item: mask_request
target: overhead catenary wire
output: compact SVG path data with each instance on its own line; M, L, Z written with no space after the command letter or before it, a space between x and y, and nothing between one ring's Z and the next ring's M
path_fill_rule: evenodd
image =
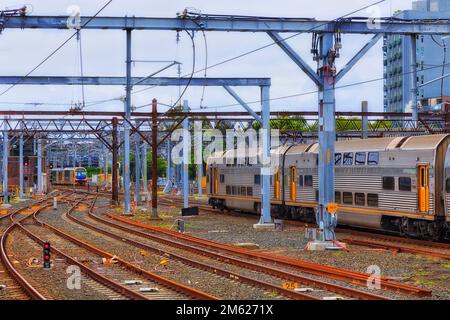
M79 31L80 30L84 28L96 17L105 9L106 9L113 0L110 0L104 5L91 17L74 33L68 38L64 41L45 58L34 67L31 70L15 83L10 86L2 92L0 93L0 97L2 96L19 84L49 60L77 35Z

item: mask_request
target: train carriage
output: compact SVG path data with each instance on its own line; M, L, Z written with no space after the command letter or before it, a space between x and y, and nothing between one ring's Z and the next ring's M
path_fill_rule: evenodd
M424 136L381 138L364 140L337 141L335 151L335 201L338 205L338 220L340 224L398 232L405 235L431 239L443 238L450 226L450 135L430 135ZM315 209L318 205L318 143L282 146L271 151L272 157L279 157L271 171L271 210L273 215L298 219L311 222L315 221ZM249 159L240 160L237 156L233 161L233 150L214 154L208 159L207 188L210 204L215 207L255 212L260 211L261 165L251 165ZM232 160L227 163L221 163L224 157Z
M51 174L51 183L55 185L87 185L87 170L83 167L74 167L72 168L62 168L52 169Z

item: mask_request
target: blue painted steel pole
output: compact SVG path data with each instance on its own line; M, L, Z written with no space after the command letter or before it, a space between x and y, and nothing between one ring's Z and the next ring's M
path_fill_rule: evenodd
M260 139L262 139L261 150L261 158L262 162L261 173L262 180L261 191L262 200L261 207L261 216L260 223L263 224L268 223L272 223L270 203L270 174L271 160L270 149L271 145L270 114L270 86L262 86L261 89L262 113L262 130Z
M329 61L333 44L334 38L332 34L323 34L320 38L320 55L319 70L323 84L319 88L319 92L318 96L319 102L319 160L319 196L318 221L319 227L323 230L324 240L334 240L334 225L328 210L328 204L335 202L335 185L334 156L336 135L335 128L335 97L334 78L328 74L327 69L329 69Z
M4 119L3 143L3 188L4 204L8 204L8 165L9 147L8 126L6 119Z
M124 120L124 198L125 214L130 214L131 210L130 191L130 130L128 122ZM131 58L132 60L131 51L131 42L132 30L127 28L126 33L126 88L125 113L125 117L130 121L131 111L131 91L132 87L131 82Z
M140 187L141 189L140 183L141 179L140 175L141 175L140 168L141 170L140 151L140 145L141 143L139 134L135 133L135 148L136 146L135 153L135 190L134 199L137 205L140 199ZM136 127L138 127L140 123L136 122Z
M37 161L37 167L38 181L37 192L38 194L42 194L43 192L43 186L42 167L42 141L39 137L38 139L37 146L37 154L38 152Z
M171 140L169 139L167 139L167 161L166 176L168 180L169 183L171 183L172 179L172 172L171 155Z
M141 150L142 154L141 155L141 166L143 185L143 191L146 197L147 200L148 196L148 170L147 166L148 154L148 149L147 142L143 141L142 143Z
M410 76L411 80L411 96L410 100L412 110L411 110L413 117L413 121L418 121L418 112L417 81L417 53L416 34L412 34L411 36L410 34L411 58L411 72Z
M188 208L189 204L188 202L189 190L189 175L188 177L189 169L190 142L189 135L189 120L187 116L183 121L183 151L182 182L183 196L184 204L184 208ZM188 102L187 100L183 100L183 112L189 112Z
M21 124L21 131L19 143L19 195L20 199L24 198L24 191L23 187L24 177L24 167L23 169L24 164L23 162L24 158L23 151L24 144L23 135L23 121Z

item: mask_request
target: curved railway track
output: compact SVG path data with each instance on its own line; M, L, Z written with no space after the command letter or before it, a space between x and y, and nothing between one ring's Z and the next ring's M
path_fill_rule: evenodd
M91 245L41 221L38 218L39 211L25 219L33 219L39 227L46 229L47 238L51 238L55 244L51 247L52 252L59 256L64 258L68 262L79 267L83 272L96 281L130 299L143 300L168 299L217 299L217 298L171 281L139 268L117 257L111 253L102 250ZM80 256L81 255L92 257L99 259L107 259L108 262L114 259L114 263L108 264L103 264L101 268L95 269L80 262L73 256ZM22 231L39 244L45 243L36 233L43 234L34 227L27 228L20 224L16 224ZM134 279L137 283L131 288L127 287L123 284L126 279ZM72 211L83 202L82 199L77 199L74 205L71 205L68 211ZM49 229L53 234L47 234ZM64 252L58 248L56 247L64 248Z
M186 250L221 261L225 261L252 270L257 270L265 274L277 276L284 279L321 288L350 297L361 299L383 299L384 297L368 292L354 289L307 277L299 276L299 272L315 276L358 285L366 287L368 275L290 258L255 252L198 238L180 234L176 232L143 224L110 214L106 215L111 219L105 219L94 214L91 209L88 214L93 220L125 232L155 241ZM401 293L422 296L431 296L431 291L395 282L382 278L381 285L383 289ZM111 233L79 219L71 217L71 220L102 233L112 236L120 237L123 241L129 241L133 244L133 239L125 239L123 234ZM134 242L138 247L143 244ZM292 270L298 271L293 274Z
M344 242L356 245L393 251L394 252L401 252L425 256L446 260L450 260L450 244L446 243L415 239L385 234L384 233L368 232L351 228L345 228L341 227L336 229L336 231L341 234L346 234L340 240ZM178 198L168 197L163 197L160 201L161 204L172 206L182 206L183 204L182 200ZM201 202L194 202L195 205L198 206L200 210L216 214L225 214L221 211L213 208ZM305 227L309 224L294 220L285 220L289 225ZM241 214L233 211L233 214L241 215Z

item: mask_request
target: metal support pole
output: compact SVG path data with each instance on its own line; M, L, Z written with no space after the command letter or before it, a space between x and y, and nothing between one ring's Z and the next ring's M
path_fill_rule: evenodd
M158 177L157 166L157 154L158 144L157 139L158 133L157 110L157 100L153 98L152 103L152 160L152 190L151 194L152 212L152 218L158 218L157 191L158 189L157 184Z
M201 198L203 197L202 192L203 168L203 151L202 128L202 121L195 121L194 123L195 143L195 159L197 166L197 179L198 197Z
M183 151L182 184L183 196L184 204L184 208L188 208L189 204L188 198L189 194L189 178L188 174L189 162L189 156L190 152L189 148L190 144L189 137L189 120L187 116L183 121ZM183 100L183 112L189 112L188 102L187 100Z
M21 123L21 130L19 144L19 195L20 199L24 199L24 190L23 186L24 180L24 160L23 149L24 145L23 134L23 123Z
M115 116L112 120L112 125L113 129L112 134L112 201L113 205L117 205L119 201L118 182L118 150L117 131L118 120Z
M4 121L3 142L3 188L4 204L8 204L8 167L9 147L8 126L7 122L5 117Z
M411 95L410 100L412 111L411 111L413 115L413 121L418 121L418 112L417 107L418 109L417 90L418 92L417 85L417 65L416 34L412 34L411 36L410 34L411 50L411 75L410 73L411 79Z
M131 50L131 40L132 30L127 28L126 33L126 72L127 82L126 89L125 112L125 116L128 121L124 121L124 198L125 214L130 214L131 209L130 196L130 130L128 122L130 120L131 114L131 92L132 88L131 79L131 65L132 61Z
M140 200L140 188L141 174L140 147L141 144L140 135L136 133L135 136L135 187L135 191L134 198L136 205ZM137 121L136 123L136 127L139 127L139 123Z
M318 224L324 236L324 240L334 240L334 227L332 218L328 211L328 204L335 202L335 191L334 186L335 182L334 163L334 153L336 136L335 127L335 97L334 78L328 74L333 45L334 34L324 34L320 36L320 47L319 70L322 81L322 86L320 87L318 96L319 100L319 166L319 195Z
M38 194L43 194L43 180L42 173L43 175L42 166L42 140L39 138L38 137L37 148L38 155L37 160L37 172L38 176L37 178L38 182L37 191Z
M368 139L368 116L366 115L362 115L362 124L361 128L362 130L361 135L362 133L362 139ZM368 111L368 101L362 101L361 108L361 112L363 113L367 113Z
M107 162L106 149L104 144L102 144L102 151L103 165L103 169L104 185L106 189L107 183L107 172L108 174L107 167Z
M148 155L148 149L147 144L144 140L141 147L141 153L142 151L141 158L141 168L143 184L143 191L145 195L146 199L147 202L148 198L148 183L147 185L148 177L147 163Z
M271 144L270 115L270 87L266 86L262 86L261 89L262 113L262 130L260 139L262 140L261 147L261 178L262 176L261 194L262 198L261 203L261 213L260 224L272 223L270 203L270 171L271 163L270 148Z
M167 164L166 175L169 183L173 182L172 178L173 172L172 174L172 169L171 152L171 140L169 139L167 139Z

